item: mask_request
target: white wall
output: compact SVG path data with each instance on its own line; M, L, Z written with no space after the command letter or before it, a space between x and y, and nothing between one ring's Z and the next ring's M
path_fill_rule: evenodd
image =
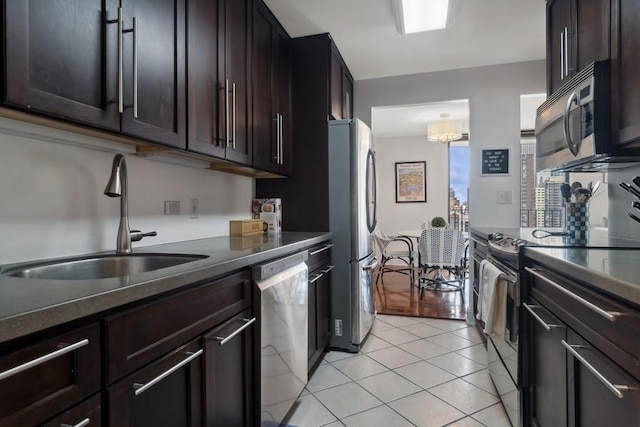
M448 217L448 150L445 144L429 142L423 137L374 138L374 143L377 161L378 181L378 221L380 229L388 234L396 234L399 230L420 229L421 223L430 221L434 216ZM415 161L426 161L427 177L427 203L395 203L395 162L413 162Z
M0 253L0 264L108 250L115 250L119 213L120 199L104 196L103 191L109 177L114 153L51 142L90 143L105 150L131 152L131 147L7 119L0 119ZM250 203L254 193L254 179L229 174L168 164L137 157L132 154L125 154L128 170L130 227L144 231L157 231L159 235L133 243L135 247L228 234L228 220L250 218ZM180 200L181 215L176 216L163 216L165 200ZM199 219L189 219L189 198L199 198Z
M470 222L472 226L488 227L493 226L515 227L519 226L520 186L519 159L520 127L520 94L546 92L545 75L545 60L527 62L376 79L355 81L355 112L357 117L371 125L371 107L439 102L455 99L469 99L470 111ZM506 177L480 177L480 162L481 150L489 148L510 148L510 175ZM496 190L511 190L513 202L509 205L497 205L496 200Z

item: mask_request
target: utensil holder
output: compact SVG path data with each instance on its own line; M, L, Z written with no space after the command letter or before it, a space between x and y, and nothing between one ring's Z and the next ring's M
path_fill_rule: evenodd
M588 204L584 202L571 202L566 204L566 230L568 233L568 243L575 245L586 245L589 237L589 217Z

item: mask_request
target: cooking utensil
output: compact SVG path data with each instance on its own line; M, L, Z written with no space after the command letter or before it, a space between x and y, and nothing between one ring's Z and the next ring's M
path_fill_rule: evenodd
M571 198L571 188L568 183L563 183L560 188L562 197L564 198L567 203L569 203Z
M633 219L637 222L640 223L640 218L633 214L629 212L628 215L629 217Z
M640 191L635 188L631 186L627 183L623 182L622 181L619 185L628 192L636 197L640 199Z
M532 236L540 239L552 236L567 236L569 233L566 231L550 231L542 229L537 228L532 231Z
M591 195L593 196L598 189L601 183L598 179L591 189Z
M588 188L584 188L580 187L575 190L576 203L577 202L581 203L585 203L589 200L591 196L591 192Z
M572 183L570 188L572 193L576 199L577 202L577 195L576 190L583 187L581 183L577 181Z

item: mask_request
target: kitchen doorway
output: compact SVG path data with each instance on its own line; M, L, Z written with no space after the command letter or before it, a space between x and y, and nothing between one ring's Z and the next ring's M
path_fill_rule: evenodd
M420 104L372 107L371 124L378 169L378 229L389 235L394 235L404 230L420 230L435 217L443 217L447 222L449 227L467 229L469 220L468 199L469 153L469 100L463 99ZM425 291L422 299L418 297L419 292L417 286L410 286L406 275L391 272L384 274L376 289L376 307L379 313L454 319L464 319L466 311L465 302L459 292ZM398 166L407 163L424 164L423 191L415 200L404 200L398 197ZM453 140L430 141L428 131L431 125L445 120L455 122L461 138ZM414 247L417 252L417 242L414 238Z

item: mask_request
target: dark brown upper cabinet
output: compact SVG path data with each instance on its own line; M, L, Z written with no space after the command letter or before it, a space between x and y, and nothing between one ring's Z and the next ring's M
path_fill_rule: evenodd
M592 62L609 58L610 22L611 17L609 0L547 0L547 88L550 95L570 78Z
M118 38L117 25L108 25L106 19L117 19L118 0L60 0L54 1L20 0L5 0L4 5L4 58L5 76L3 100L6 104L115 131L120 130L120 116L117 103L118 91Z
M250 41L249 34L250 10L248 0L189 0L188 17L188 58L187 71L189 106L189 126L187 146L189 150L210 155L244 164L251 164L251 148L249 130L249 97Z
M335 120L352 118L353 79L334 43L331 43L331 52L330 59L331 63L330 82L330 112L331 118Z
M291 175L293 166L292 157L292 110L291 87L291 51L290 38L262 1L254 0L253 29L252 81L253 93L253 165L257 168L284 175Z
M61 0L53 2L39 0L5 0L5 84L3 96L5 104L122 133L171 146L185 147L184 65L185 57L184 0L123 0L121 9L117 0Z

